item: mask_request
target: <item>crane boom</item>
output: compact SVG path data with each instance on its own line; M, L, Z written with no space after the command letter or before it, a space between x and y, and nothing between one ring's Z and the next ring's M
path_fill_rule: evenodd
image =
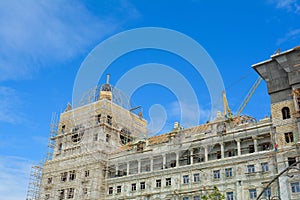
M252 86L244 100L240 106L237 112L236 116L240 116L240 115L244 109L245 107L248 103L251 98L256 90L260 84L262 80L262 79L260 76L255 82L253 86Z

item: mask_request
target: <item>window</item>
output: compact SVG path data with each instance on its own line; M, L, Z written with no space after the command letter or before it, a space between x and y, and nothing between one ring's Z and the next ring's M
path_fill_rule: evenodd
M196 196L195 197L194 195L193 200L200 200L200 196L198 195Z
M285 139L286 143L290 143L294 142L293 133L291 132L287 132L289 133L285 133Z
M71 171L69 173L69 181L71 181L75 180L76 174L75 175L75 170Z
M50 184L52 183L52 177L50 177L47 179L47 183Z
M74 188L68 188L67 191L67 199L71 199L74 198Z
M64 193L64 189L62 189L58 191L59 195L59 200L60 200L64 199L65 195Z
M225 169L225 174L227 178L232 177L232 168L229 168Z
M81 141L82 138L84 134L84 127L81 125L80 125L76 126L76 127L72 129L72 133L71 138L72 142L76 143Z
M113 195L113 187L109 187L108 193L111 195L112 193Z
M122 189L122 187L121 186L117 186L117 193L121 193Z
M161 186L161 179L157 180L156 181L156 188L160 188Z
M264 192L264 197L268 198L271 197L271 188L266 188Z
M282 108L282 118L283 120L291 118L290 111L291 110L287 107L283 107L285 108Z
M291 187L292 193L300 193L300 187L299 182L293 182L295 183L291 183Z
M133 183L131 186L131 191L136 191L137 190L136 185L136 183Z
M62 149L62 143L59 143L58 148L59 151L63 150Z
M296 164L296 158L294 157L288 157L288 165L290 166L294 164L295 162Z
M217 159L221 159L221 152L219 150L217 153Z
M234 151L235 153L234 149L232 149L228 151L228 157L232 157L236 155L235 154Z
M45 200L49 200L50 198L50 194L45 194Z
M145 189L145 182L141 182L140 185L140 189L143 190Z
M98 141L98 133L94 133L93 137L93 141Z
M166 186L171 186L171 178L166 178Z
M183 182L184 184L188 184L189 182L189 177L190 176L187 175L183 176Z
M84 173L84 175L85 177L89 177L90 171L88 170L87 169Z
M214 179L220 179L220 170L214 170L213 173Z
M248 173L254 173L255 171L255 166L253 165L249 165L247 166L248 168Z
M110 135L108 134L106 134L106 142L109 142L110 140Z
M83 188L83 194L86 195L87 195L88 191L88 189L87 188Z
M226 200L234 200L234 197L233 192L227 192L226 195Z
M176 167L176 161L172 161L170 164L171 169L172 168Z
M63 125L62 125L61 129L61 133L64 134L65 132L65 127L67 126Z
M263 172L268 172L269 170L269 166L267 162L265 163L261 163L262 171Z
M63 172L62 174L61 172L61 181L65 182L67 179L67 172Z
M112 116L108 115L107 116L107 123L110 125L112 125Z
M254 145L249 145L249 153L254 153L255 151Z
M257 195L256 189L253 189L249 190L249 193L250 199L254 199L258 196Z
M183 197L183 200L189 200L189 197Z
M200 181L200 177L199 173L195 173L197 174L194 174L194 182L199 182Z
M98 114L97 117L97 123L99 124L101 121L101 114Z

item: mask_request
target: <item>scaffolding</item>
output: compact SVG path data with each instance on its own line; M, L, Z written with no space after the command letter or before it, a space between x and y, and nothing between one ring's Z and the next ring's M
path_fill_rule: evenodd
M38 200L39 198L39 194L41 182L42 176L42 171L43 169L42 164L38 164L40 165L33 165L31 169L29 182L27 191L26 200Z

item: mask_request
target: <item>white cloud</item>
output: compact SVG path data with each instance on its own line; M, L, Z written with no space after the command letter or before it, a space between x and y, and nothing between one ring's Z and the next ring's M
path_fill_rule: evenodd
M271 0L271 3L276 4L276 8L281 9L283 9L289 12L300 13L300 6L298 2L296 1L298 0Z
M292 30L287 33L286 34L284 37L277 40L276 44L279 45L285 42L290 40L299 39L300 37L300 29L295 29L293 30Z
M17 93L16 90L13 89L8 87L0 86L0 122L13 123L11 124L19 123L21 120L22 122L21 117L22 113L19 110L19 108L21 104L21 102Z
M80 54L85 53L104 37L119 28L126 20L134 18L138 16L138 11L128 2L119 3L113 7L110 13L96 15L80 2L76 0L72 1L60 0L47 0L43 1L29 0L24 1L10 0L0 1L0 80L14 80L31 78L42 67L55 65L71 59Z
M27 190L27 187L29 179L29 175L31 164L26 160L24 158L7 156L0 156L0 195L1 199L10 200L14 200L25 199Z

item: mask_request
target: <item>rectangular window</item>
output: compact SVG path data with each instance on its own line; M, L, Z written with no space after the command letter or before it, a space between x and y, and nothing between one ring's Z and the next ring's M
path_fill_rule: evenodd
M50 198L50 194L45 194L45 200L49 200Z
M293 182L295 183L291 183L291 187L292 193L300 193L300 186L299 182Z
M136 183L133 183L131 186L131 191L136 191L137 190Z
M269 166L267 162L265 163L261 163L262 171L263 172L268 172L269 170Z
M50 177L47 179L47 183L50 184L52 183L52 177Z
M88 171L87 169L84 173L85 178L86 177L89 177L90 173L89 169Z
M140 184L140 188L141 190L145 190L145 182L141 182Z
M71 181L75 180L76 177L75 170L71 171L69 173L69 181Z
M68 192L67 195L67 199L71 199L74 198L74 188L68 188L67 191Z
M107 116L107 123L110 125L112 125L112 116L108 115Z
M232 177L232 168L229 168L225 169L225 174L227 178Z
M196 196L195 197L194 195L193 200L200 200L200 196L198 195Z
M98 133L94 133L93 137L93 141L98 141Z
M249 145L249 153L254 153L255 152L254 145Z
M226 200L234 200L234 197L233 192L227 192L226 195Z
M113 195L113 187L109 187L108 193L111 195L112 193Z
M266 188L264 192L264 197L269 198L271 197L271 188Z
M249 165L247 166L248 168L248 173L254 173L255 171L255 166L253 165Z
M289 133L285 133L285 139L286 143L290 143L294 142L294 140L293 133L291 132L287 132Z
M87 195L88 191L88 189L87 188L83 188L83 194L86 195Z
M295 162L296 164L296 158L294 157L288 157L288 165L290 166L294 164Z
M161 179L157 180L156 181L156 188L161 188Z
M58 191L59 195L59 200L63 200L65 197L65 193L64 195L65 192L64 191L66 190L62 189Z
M201 174L197 173L195 174L194 175L194 182L199 182L200 180L200 175Z
M256 199L257 195L256 189L252 189L248 191L250 192L249 193L250 199Z
M110 140L110 135L108 134L106 134L106 142L109 142Z
M189 200L189 197L183 197L183 200Z
M214 169L213 174L214 179L220 179L220 170L215 170Z
M98 114L97 117L97 123L99 124L101 121L101 114Z
M122 189L122 187L121 186L117 186L117 193L121 193Z
M166 178L166 186L171 186L171 178Z
M187 175L183 176L183 182L184 184L188 184L189 182L189 177L190 176Z
M67 180L67 172L63 172L62 174L61 172L61 181L64 182Z

